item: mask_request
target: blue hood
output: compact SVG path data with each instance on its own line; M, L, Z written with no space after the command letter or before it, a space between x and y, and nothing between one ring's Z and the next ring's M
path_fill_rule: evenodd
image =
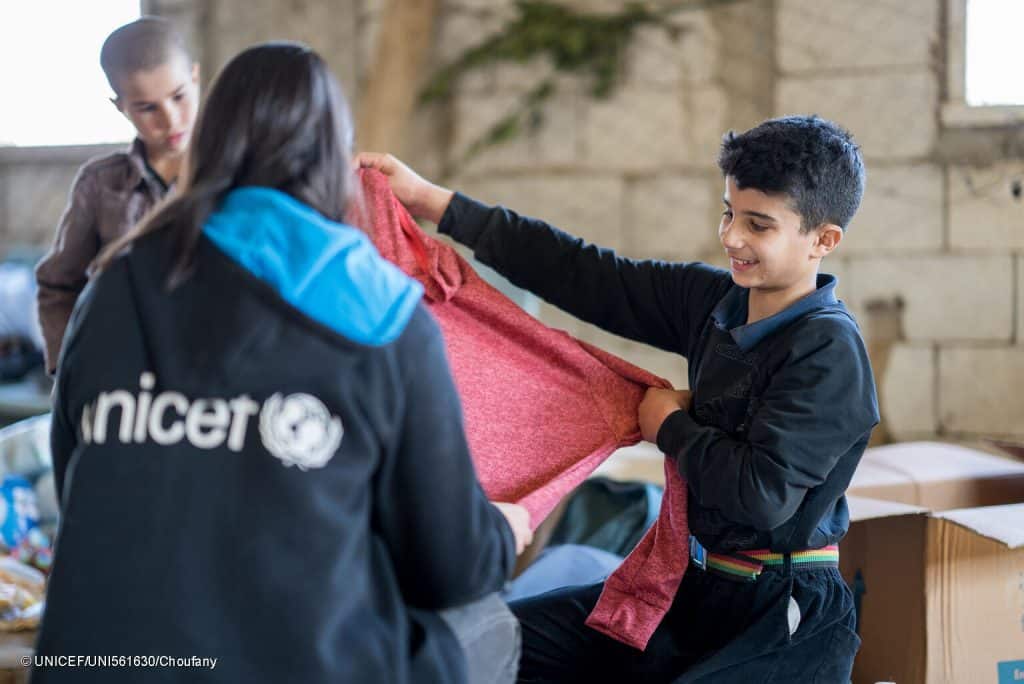
M216 246L258 278L270 284L284 299L310 317L350 339L363 344L378 346L391 342L403 332L422 294L422 287L380 256L366 235L356 228L328 220L313 209L280 191L261 187L243 187L230 192L217 211L209 217L202 231Z

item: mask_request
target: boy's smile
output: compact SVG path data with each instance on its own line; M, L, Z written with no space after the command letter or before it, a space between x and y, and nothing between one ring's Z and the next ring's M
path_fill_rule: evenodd
M835 226L826 225L805 232L801 230L802 218L792 207L790 199L784 195L768 194L753 188L740 189L733 177L727 176L723 201L725 208L719 228L719 237L729 259L733 282L750 290L750 322L772 315L814 290L820 259L834 248L841 237L841 230Z

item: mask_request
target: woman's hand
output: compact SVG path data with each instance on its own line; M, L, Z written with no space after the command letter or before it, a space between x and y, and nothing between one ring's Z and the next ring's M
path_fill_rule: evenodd
M533 533L529 526L530 518L529 512L523 507L517 504L492 502L495 507L504 515L514 535L516 547L516 555L519 556L532 541L533 537Z
M434 184L418 175L410 168L392 155L379 153L361 152L355 157L355 164L360 168L374 168L387 176L392 191L396 197L406 208L414 218L420 218L439 223L454 193L450 190Z

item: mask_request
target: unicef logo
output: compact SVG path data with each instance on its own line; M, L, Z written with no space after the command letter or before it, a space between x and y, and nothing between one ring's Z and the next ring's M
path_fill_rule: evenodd
M331 415L326 406L317 398L307 394L297 393L284 397L277 392L265 401L260 413L259 428L263 443L267 450L289 467L293 465L304 471L325 466L339 446L343 435L343 428L340 418Z

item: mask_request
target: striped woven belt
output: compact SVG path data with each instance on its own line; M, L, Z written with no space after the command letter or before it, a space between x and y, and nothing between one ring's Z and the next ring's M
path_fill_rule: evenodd
M699 568L710 570L734 579L749 581L755 581L765 569L780 568L784 566L788 554L792 570L805 570L828 567L838 567L839 553L838 544L816 549L798 551L787 554L773 552L769 550L751 550L722 554L708 552L691 536L691 559Z

